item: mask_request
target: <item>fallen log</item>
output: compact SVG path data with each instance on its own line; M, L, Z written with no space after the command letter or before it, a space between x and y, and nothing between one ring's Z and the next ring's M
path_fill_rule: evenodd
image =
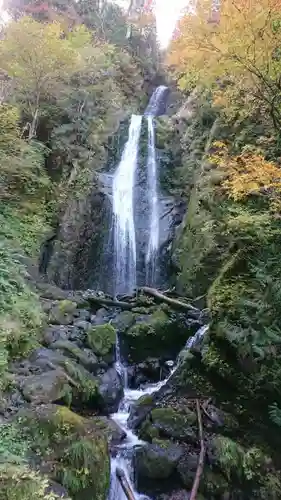
M196 500L202 474L204 469L205 451L205 446L203 433L202 418L201 413L200 404L198 399L196 399L196 403L197 415L199 431L200 447L200 451L197 468L196 473L191 492L189 500Z
M133 492L127 479L124 471L120 468L116 468L116 475L120 483L124 493L128 500L136 500L136 498Z
M206 310L202 311L190 304L168 296L161 292L156 289L148 287L143 287L138 289L137 293L142 293L151 297L160 302L164 302L171 306L171 308L187 312L189 316L195 319L202 319L202 314L206 315ZM138 294L134 301L128 302L96 295L88 295L84 298L91 304L96 304L107 307L112 307L119 308L123 310L131 310L135 308L142 307L151 307L151 303L146 304L142 301L138 299Z
M153 297L158 300L166 303L175 309L187 311L191 317L197 318L201 316L202 311L199 309L188 303L183 302L177 299L172 298L167 296L160 292L156 289L148 287L142 287L140 290L144 293Z
M106 306L119 308L125 310L130 310L137 306L137 303L130 303L122 301L115 300L102 297L92 296L87 296L87 299L89 303L97 304Z

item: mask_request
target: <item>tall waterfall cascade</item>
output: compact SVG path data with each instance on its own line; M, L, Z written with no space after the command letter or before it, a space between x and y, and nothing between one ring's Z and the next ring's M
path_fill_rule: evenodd
M149 238L146 256L146 283L153 285L155 281L157 259L157 255L159 244L159 209L157 173L157 167L155 145L155 133L153 119L152 115L147 117L148 125L148 174L147 191L149 195L150 215L150 223Z
M135 184L138 168L138 154L142 123L142 115L132 115L129 130L129 136L124 148L120 162L113 176L112 195L113 200L114 236L114 274L115 282L114 291L116 295L123 294L131 294L137 286L136 269L138 257L136 239L136 229L134 208L135 192ZM146 227L145 256L145 284L154 285L155 281L157 264L157 257L159 245L159 207L158 184L158 174L155 141L154 117L159 115L163 106L163 99L168 87L160 86L154 92L146 109L144 115L146 119L148 132L146 173L147 183L145 190L147 210L147 216L145 220Z
M136 285L136 243L133 210L134 182L138 156L138 147L141 130L142 119L142 115L132 115L129 130L129 136L123 152L122 157L113 179L113 204L114 226L114 243L115 265L115 294L132 293Z

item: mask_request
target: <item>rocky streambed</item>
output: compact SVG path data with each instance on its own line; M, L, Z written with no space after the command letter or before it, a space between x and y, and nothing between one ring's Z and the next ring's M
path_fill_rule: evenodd
M202 317L190 318L189 313L176 311L169 304L160 304L151 297L139 295L137 307L128 297L123 300L131 305L125 310L107 305L101 306L103 294L68 293L42 282L38 288L46 318L41 340L25 359L16 360L10 366L10 381L1 399L0 410L2 417L1 435L3 446L9 442L8 456L19 455L27 466L52 482L49 487L55 495L80 499L106 500L110 489L110 453L114 458L122 446L131 441L132 480L137 492L155 500L184 500L189 498L197 467L200 448L196 402L200 403L205 446L204 466L197 498L222 499L276 498L272 484L278 484L278 473L266 449L255 444L253 438L243 438L243 430L236 412L231 410L227 395L216 397L212 381L204 368L202 358L210 340L207 329L191 344L187 342L202 325ZM120 410L120 402L126 400L126 423L110 416ZM122 354L119 361L125 366L126 381L116 361L116 351ZM173 363L179 364L177 370L169 377ZM168 377L166 384L150 386ZM128 397L128 391L135 391L138 397ZM8 467L18 467L12 461Z

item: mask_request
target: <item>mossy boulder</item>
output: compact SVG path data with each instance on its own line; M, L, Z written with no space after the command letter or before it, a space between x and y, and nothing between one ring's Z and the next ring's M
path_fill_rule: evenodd
M91 372L96 372L98 365L98 360L94 353L88 350L81 349L73 342L65 340L59 340L51 344L50 348L54 350L60 350L62 351L71 357L75 359L80 363L88 370Z
M48 480L42 475L25 464L7 463L0 465L0 496L1 500L55 500L61 498L67 498L68 494L63 496L57 493L53 490L51 490L52 487Z
M211 469L207 467L203 473L202 481L200 486L200 490L206 495L212 498L225 498L224 494L229 499L228 494L230 490L230 485L228 481L220 472L211 470Z
M20 387L24 397L27 401L38 404L43 403L49 403L58 401L63 398L68 387L69 380L63 370L58 369L37 375L25 377L20 383Z
M42 405L33 410L26 410L21 413L18 422L30 439L30 452L34 452L44 463L44 468L50 477L64 486L73 498L80 498L86 493L88 500L106 500L109 486L110 470L110 461L107 442L108 434L104 430L104 422L100 422L99 418L85 418L62 406L50 405Z
M173 445L167 441L158 440L156 444L149 444L136 450L135 464L136 468L136 472L139 481L141 478L156 479L168 479L176 470L177 465L184 452L181 446Z
M137 363L145 361L148 357L168 359L175 357L183 346L190 334L180 315L174 316L168 308L160 306L156 308L154 306L152 313L143 315L135 314L135 323L123 333L124 344L126 345L129 360L133 363Z
M77 303L67 299L56 302L52 307L49 312L49 324L67 325L73 323L73 315L77 308Z
M97 325L92 327L87 333L87 342L89 346L97 356L104 358L109 362L114 362L114 353L116 341L116 332L114 328L111 324L105 324L103 325Z
M128 424L129 428L135 429L139 427L141 423L145 420L147 416L150 412L154 406L155 404L153 395L143 395L143 396L139 398L131 408L130 410L130 414L128 420Z
M121 333L124 332L134 324L136 320L135 315L130 311L122 311L116 315L113 319L111 323L113 327L115 327L117 331Z
M163 408L154 408L151 413L151 418L153 425L159 432L160 436L180 441L196 442L197 438L196 425L197 419L196 414L187 408L183 411L176 410L171 407L167 407Z
M99 382L98 391L100 398L100 403L102 410L108 413L113 413L117 411L121 400L124 394L122 382L121 378L119 374L115 368L112 367L99 377Z

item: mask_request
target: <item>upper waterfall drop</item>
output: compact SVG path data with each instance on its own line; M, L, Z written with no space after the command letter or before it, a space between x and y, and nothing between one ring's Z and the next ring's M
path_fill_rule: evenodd
M142 120L142 115L132 115L129 130L129 136L123 152L122 157L113 178L113 204L114 226L115 281L115 294L132 293L136 285L136 246L135 229L133 208L134 192L134 182L138 156L138 149Z
M147 185L149 198L150 211L150 223L149 238L146 256L146 284L155 285L157 256L159 244L159 211L158 188L157 167L155 145L155 136L154 125L152 116L147 116L148 126L148 159L147 163L148 179Z
M163 85L159 85L153 93L151 97L148 105L145 111L144 115L147 116L158 116L164 114L164 110L163 108L166 102L165 95L169 88Z
M159 207L158 184L158 179L157 162L155 146L155 130L153 117L159 115L163 101L164 96L167 90L167 86L159 86L155 91L152 96L145 112L148 125L148 148L147 171L147 190L149 210L149 237L145 260L146 274L146 285L155 285L156 278L157 262L159 243Z

